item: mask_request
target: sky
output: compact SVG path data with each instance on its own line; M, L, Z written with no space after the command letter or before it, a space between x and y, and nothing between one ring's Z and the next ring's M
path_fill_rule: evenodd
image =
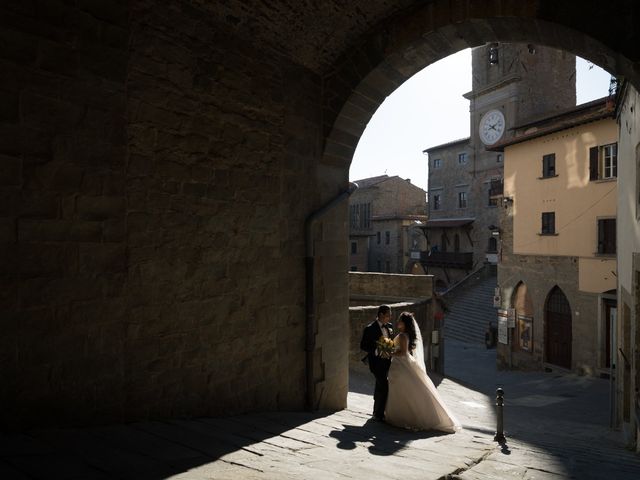
M450 56L423 69L404 83L385 100L374 114L358 143L350 169L350 181L385 174L391 176L396 175L410 179L413 184L427 190L427 157L421 152L426 148L469 136L469 101L461 96L471 90L471 50L467 49ZM610 74L579 57L576 63L576 81L577 105L608 95Z

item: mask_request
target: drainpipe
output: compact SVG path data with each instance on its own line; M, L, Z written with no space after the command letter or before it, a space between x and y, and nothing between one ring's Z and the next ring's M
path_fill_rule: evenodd
M344 191L314 212L309 215L305 220L305 278L306 282L305 297L306 316L305 325L306 379L305 408L309 411L313 411L314 395L315 388L313 375L314 365L315 337L316 328L314 290L315 286L314 281L314 266L315 260L314 243L312 237L312 230L317 221L334 207L350 196L358 187L357 183L350 182L348 189Z

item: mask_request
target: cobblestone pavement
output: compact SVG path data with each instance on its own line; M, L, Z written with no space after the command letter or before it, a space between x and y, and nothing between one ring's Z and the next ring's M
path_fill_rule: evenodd
M640 478L640 458L619 445L617 433L607 430L607 381L569 375L531 374L495 371L492 356L494 352L460 343L447 343L447 372L455 378L435 379L442 396L463 424L463 431L450 435L433 432L411 432L370 420L372 377L362 366L351 370L349 408L336 413L264 413L225 418L151 422L84 429L46 430L0 436L0 479L243 479L485 479ZM506 391L505 421L508 444L502 448L493 441L495 424L493 392L498 384Z

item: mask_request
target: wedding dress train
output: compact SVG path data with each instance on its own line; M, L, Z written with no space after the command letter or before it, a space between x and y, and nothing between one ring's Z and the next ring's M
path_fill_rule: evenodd
M424 352L419 328L414 319L414 327L418 336L416 340L416 348L413 354L393 357L388 375L389 391L385 415L386 422L395 426L417 430L436 430L453 433L460 428L459 423L443 402L435 386L427 374L424 364ZM395 340L398 345L399 336Z

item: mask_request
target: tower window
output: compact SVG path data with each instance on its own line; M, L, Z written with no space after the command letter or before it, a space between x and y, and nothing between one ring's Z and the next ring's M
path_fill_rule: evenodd
M466 208L467 206L467 192L458 192L458 208Z

